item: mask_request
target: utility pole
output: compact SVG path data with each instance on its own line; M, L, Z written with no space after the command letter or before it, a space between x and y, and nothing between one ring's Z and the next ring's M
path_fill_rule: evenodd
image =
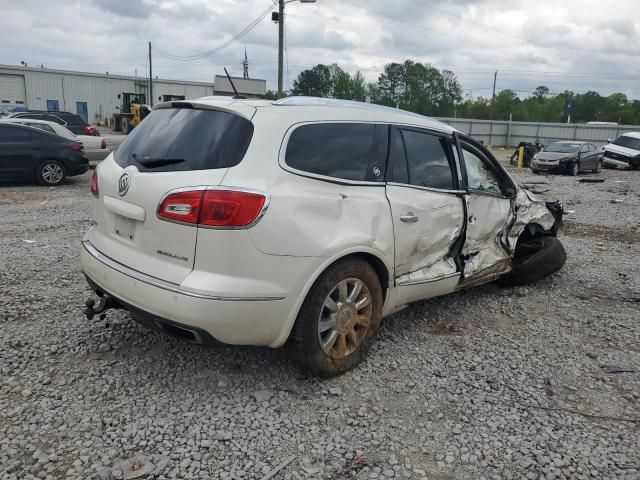
M495 99L496 84L498 71L497 73L497 70L494 74L493 90L491 103L490 110L490 120L493 120L494 103Z
M282 98L284 96L283 87L283 74L284 52L283 54L284 46L284 23L285 19L284 15L285 5L285 0L279 0L279 13L278 20L279 32L278 71L278 98Z
M152 80L153 76L152 69L152 45L150 41L148 45L149 49L149 105L153 107L153 91Z
M490 108L490 124L489 143L488 147L491 151L493 143L492 141L493 125L493 115L494 107L495 95L497 76L498 72L496 71L494 74L493 90L491 103Z

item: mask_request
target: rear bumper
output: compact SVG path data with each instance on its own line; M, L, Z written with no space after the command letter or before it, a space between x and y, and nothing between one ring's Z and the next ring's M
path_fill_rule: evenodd
M200 343L208 344L217 343L278 347L278 338L288 325L297 297L285 298L254 298L213 297L181 291L180 286L136 272L98 252L89 242L84 241L81 256L82 269L94 291L111 296L138 321L154 329ZM179 335L182 330L186 335Z
M67 165L68 171L68 176L74 176L81 175L85 173L89 170L89 162L87 157L83 156L80 160L74 161L71 165Z

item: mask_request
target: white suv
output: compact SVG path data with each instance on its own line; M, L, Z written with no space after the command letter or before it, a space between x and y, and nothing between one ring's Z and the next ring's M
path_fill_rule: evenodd
M399 110L352 102L295 97L274 102L213 97L196 100L160 104L95 171L92 183L95 224L83 239L82 268L101 302L87 301L88 317L110 308L125 308L144 325L194 342L279 347L286 344L299 364L319 375L335 375L355 366L370 347L382 318L413 302L500 279L511 284L535 280L562 268L566 256L556 236L562 205L541 202L516 186L487 149L443 123Z

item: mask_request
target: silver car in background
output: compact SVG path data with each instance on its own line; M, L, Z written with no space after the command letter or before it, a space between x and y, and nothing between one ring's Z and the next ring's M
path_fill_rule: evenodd
M537 153L534 157L530 167L533 173L547 172L552 173L563 173L574 176L578 175L581 172L587 172L599 173L602 168L602 162L601 155L595 145L587 142L575 141L560 141L549 144L541 151Z

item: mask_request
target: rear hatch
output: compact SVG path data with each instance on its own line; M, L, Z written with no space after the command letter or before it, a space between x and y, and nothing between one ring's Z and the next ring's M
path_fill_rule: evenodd
M135 270L172 283L180 284L193 269L197 234L197 226L162 219L157 216L159 205L168 193L180 189L190 190L195 187L220 185L229 167L237 165L245 155L253 134L253 126L248 118L228 111L194 108L189 103L177 107L154 110L125 140L111 156L99 166L97 175L99 194L94 211L97 224L90 234L89 241L103 254Z

